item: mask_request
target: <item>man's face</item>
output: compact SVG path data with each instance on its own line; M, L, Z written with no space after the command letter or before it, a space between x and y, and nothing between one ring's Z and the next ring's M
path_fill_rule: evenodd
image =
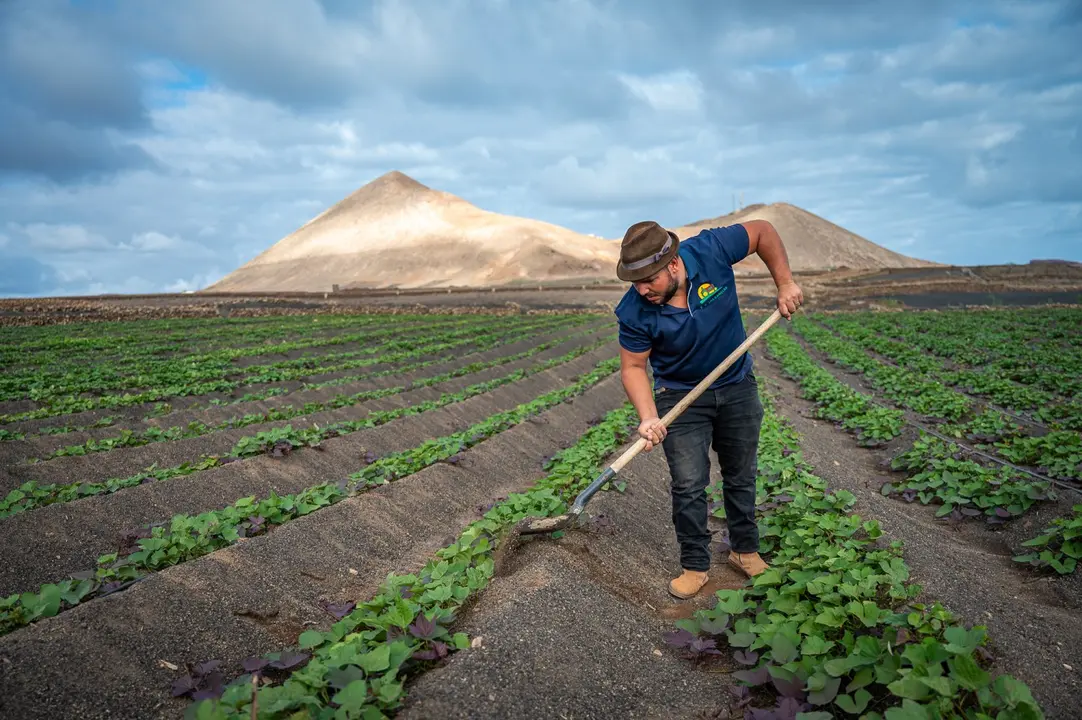
M666 304L674 295L678 288L678 281L676 275L671 269L671 263L651 277L633 283L636 289L645 299L655 304Z

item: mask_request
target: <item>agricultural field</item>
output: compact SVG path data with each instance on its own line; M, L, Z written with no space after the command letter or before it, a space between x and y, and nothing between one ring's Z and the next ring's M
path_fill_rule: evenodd
M748 581L727 566L721 479L715 457L709 493L717 561L706 591L692 601L675 601L665 590L678 568L663 452L640 453L588 507L585 523L564 533L519 538L512 530L523 518L557 515L631 442L638 419L621 386L615 320L608 312L341 313L147 319L0 328L0 717L27 718L357 718L596 717L874 719L1082 717L1082 380L1082 308L1058 307L914 312L810 312L777 324L751 352L766 414L760 438L758 508L766 573ZM750 331L766 317L758 309L745 318Z

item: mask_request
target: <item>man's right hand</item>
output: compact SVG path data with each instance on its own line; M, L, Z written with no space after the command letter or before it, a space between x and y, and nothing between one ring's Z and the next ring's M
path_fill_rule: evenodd
M660 445L667 433L667 428L663 425L658 417L652 417L644 420L639 424L638 429L639 436L647 441L643 449L648 453L656 445Z

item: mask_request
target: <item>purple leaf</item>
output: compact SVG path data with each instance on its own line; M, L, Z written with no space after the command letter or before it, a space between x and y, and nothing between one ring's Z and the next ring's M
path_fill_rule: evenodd
M798 713L802 712L805 705L793 697L785 697L780 700L776 714L779 720L795 720Z
M201 676L206 676L219 669L221 662L218 660L209 660L195 665L193 672L194 675Z
M1001 518L1011 518L1011 513L1007 510L1001 507L997 506L995 510L996 515Z
M408 628L409 632L415 637L422 639L430 639L436 636L438 629L437 624L423 615L421 613L412 624Z
M766 665L753 670L742 670L732 673L732 676L752 686L762 685L770 680L770 675Z
M980 509L967 506L961 508L961 513L966 516L973 517L982 514Z
M695 638L693 634L683 628L664 633L663 638L667 644L677 648L688 647Z
M284 670L292 669L304 662L310 657L308 653L295 653L287 651L282 653L279 659L273 661L269 664L272 668Z
M739 663L745 665L754 665L758 660L758 653L755 651L746 651L737 650L734 654L734 659Z
M777 502L782 503L786 503L791 502L795 499L793 497L787 494L781 494L776 498Z
M171 688L173 697L179 697L194 691L196 688L196 680L190 675L179 678L173 682Z
M332 603L325 601L321 601L320 606L329 613L338 619L343 618L355 609L356 604L353 600L345 603Z
M900 628L897 633L895 641L895 645L901 645L911 641L912 637L907 628Z
M748 707L745 712L745 718L749 717L753 720L777 720L778 716L773 709L763 709L751 707Z
M399 592L400 596L404 599L410 599L413 597L413 593L412 589L406 586L401 586Z
M251 657L242 661L241 665L245 672L252 673L258 672L270 664L271 661L265 658L259 657Z
M803 689L804 682L795 673L791 680L777 675L772 675L773 683L779 694L784 697L795 698L803 698L804 694Z
M917 491L912 489L906 489L903 493L903 498L906 502L910 503L915 500L917 495Z
M223 692L223 688L220 686L202 689L193 693L191 697L193 701L197 702L203 700L220 698Z
M694 638L689 645L690 649L696 653L705 654L721 654L716 648L716 644L715 640L706 638Z

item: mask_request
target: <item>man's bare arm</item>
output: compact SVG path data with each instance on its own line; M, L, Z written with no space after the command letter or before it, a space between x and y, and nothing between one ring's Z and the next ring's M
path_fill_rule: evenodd
M749 241L748 254L757 253L762 259L770 272L778 290L777 306L783 316L788 319L803 301L803 293L793 278L786 250L779 234L773 224L764 220L752 220L742 223L748 234Z
M638 413L640 420L638 429L639 435L648 441L644 448L648 452L662 441L667 434L667 430L660 422L647 370L647 360L650 354L650 350L640 353L634 353L620 347L621 367L621 378L626 394Z
M650 354L650 350L640 353L634 353L620 347L621 367L621 378L626 394L638 413L641 421L658 416L647 371L647 361Z

